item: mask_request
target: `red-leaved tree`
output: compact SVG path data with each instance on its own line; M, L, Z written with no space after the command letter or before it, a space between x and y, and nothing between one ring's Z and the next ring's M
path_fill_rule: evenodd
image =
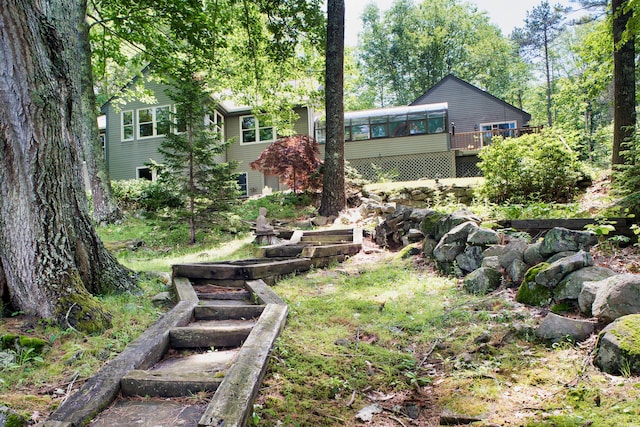
M251 168L268 175L278 176L280 181L296 192L308 190L319 190L322 186L322 178L319 172L320 167L323 163L319 156L320 154L317 141L308 135L296 135L279 139L268 146L261 154L258 159L249 164Z

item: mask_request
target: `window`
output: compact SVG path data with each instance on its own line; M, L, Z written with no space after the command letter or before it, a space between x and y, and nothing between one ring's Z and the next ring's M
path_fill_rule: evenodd
M409 128L409 134L412 135L427 134L426 121L426 113L419 114L408 114Z
M121 140L126 141L133 140L134 136L134 130L133 111L121 111L121 121L122 125L121 132Z
M148 167L137 167L136 170L136 178L139 179L145 179L150 181L154 181L155 179L155 171Z
M217 135L221 141L224 141L224 127L223 125L224 121L224 117L217 111L215 111L211 114L206 115L205 119L205 123L204 123L206 127L211 127L212 129Z
M389 136L388 129L388 119L387 115L382 117L373 117L370 119L371 125L371 138L375 139L376 138L384 138Z
M242 196L246 196L248 195L247 178L247 174L248 173L244 172L237 175L237 184L239 188L240 192Z
M270 142L274 140L274 131L272 126L262 125L255 116L240 116L241 128L241 143L246 144L264 142Z
M138 138L144 138L165 135L169 132L171 116L171 111L169 106L160 106L158 107L151 107L137 110L138 128Z
M428 115L428 133L440 133L446 131L445 120L445 112L430 112Z

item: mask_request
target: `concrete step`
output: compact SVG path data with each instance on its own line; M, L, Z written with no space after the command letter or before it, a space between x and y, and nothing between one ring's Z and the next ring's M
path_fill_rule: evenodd
M195 321L186 326L173 328L170 331L170 346L175 349L186 348L228 348L241 346L246 339L255 324L255 320L207 320L205 321Z
M196 401L189 402L182 398L178 401L172 401L166 398L160 399L128 399L124 398L117 401L93 420L88 426L93 427L135 426L140 427L196 427L206 407L206 403Z

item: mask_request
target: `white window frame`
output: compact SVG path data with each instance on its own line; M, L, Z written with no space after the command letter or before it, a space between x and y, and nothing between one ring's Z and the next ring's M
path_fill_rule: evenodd
M151 168L147 166L139 166L137 167L136 168L136 179L143 179L140 175L140 171L143 170L150 170L151 174L151 182L156 181L157 177L157 170Z
M214 131L218 133L221 141L225 141L224 121L224 117L218 110L214 110L213 114L207 114L205 117L205 121L204 123L206 127L212 127Z
M136 135L135 128L136 128L135 123L135 116L134 110L128 110L124 111L121 111L120 117L121 119L121 141L133 141L135 138L135 133ZM124 129L125 131L124 117L125 113L131 113L131 124L127 124L126 126L131 128L131 137L129 138L125 138L125 134Z
M480 123L480 130L483 131L496 130L500 130L499 125L504 124L509 124L509 128L507 129L516 129L517 127L517 121L515 120L509 120L505 121L495 122ZM490 127L490 129L482 129L485 127ZM506 131L507 128L502 129ZM513 127L510 126L513 124Z
M240 144L243 145L247 145L263 143L270 143L276 140L276 131L275 127L271 126L261 126L258 118L254 115L245 115L239 117L239 122ZM251 129L244 129L242 125L245 118L254 118L256 125L254 129L256 136L256 140L247 142L244 141L244 131ZM267 140L260 140L260 130L269 128L272 130L271 135L271 139Z
M166 134L158 134L157 128L158 124L157 114L158 110L166 108L171 114L172 110L171 105L161 105L157 106L151 106L143 108L137 109L135 117L136 119L136 134L138 139L144 139L155 138L161 136L166 136ZM140 117L140 112L145 110L151 110L152 120L151 122L144 122L144 124L151 123L152 125L152 135L142 136L140 134L140 128L141 124Z

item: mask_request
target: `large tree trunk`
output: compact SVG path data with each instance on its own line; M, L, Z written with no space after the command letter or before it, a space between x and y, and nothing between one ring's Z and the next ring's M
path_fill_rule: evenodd
M82 0L62 1L5 0L0 11L0 276L0 284L5 282L12 306L27 313L54 320L84 331L98 331L110 325L110 317L91 294L137 289L130 271L118 264L116 259L105 249L92 226L81 176L81 122L79 113L81 85L73 60L79 41L73 36L80 26L78 16L84 16Z
M81 61L79 60L82 91L81 95L82 127L82 140L92 197L93 209L93 217L97 224L108 224L116 222L122 218L121 212L118 208L114 198L106 165L102 143L99 138L99 131L96 119L97 108L93 80L91 61L91 47L89 37L89 28L84 15L79 17L80 21L78 32L78 38L80 45L79 53ZM79 12L86 11L86 0L78 9Z
M626 0L612 0L613 24L614 56L614 123L613 138L612 165L624 164L624 158L621 153L624 149L624 144L630 142L634 136L636 119L635 108L636 101L635 88L635 41L633 35L624 44L620 44L631 13L622 13Z
M344 168L345 159L344 154L344 105L343 101L344 57L344 25L345 7L344 0L329 0L327 8L328 14L326 52L325 97L326 109L326 141L324 166L323 189L319 214L326 216L334 216L346 208L346 198Z

